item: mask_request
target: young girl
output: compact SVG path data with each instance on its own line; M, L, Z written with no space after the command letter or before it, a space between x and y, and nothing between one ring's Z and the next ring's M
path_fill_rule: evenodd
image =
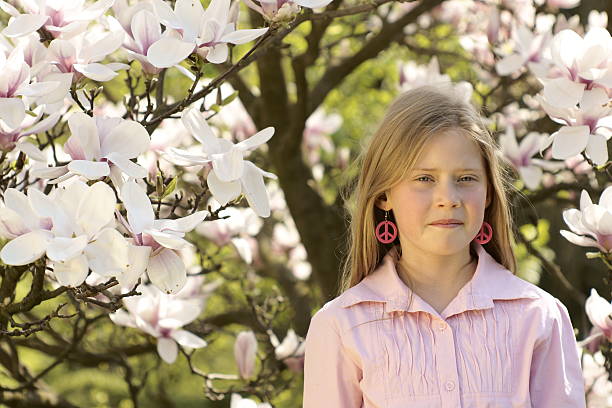
M476 110L450 88L425 86L401 94L388 109L383 121L359 159L360 170L351 211L352 226L341 294L324 305L312 318L305 345L304 408L520 408L585 408L583 379L572 325L566 307L549 293L515 276L516 264L511 244L512 222L507 195L511 186L508 168Z

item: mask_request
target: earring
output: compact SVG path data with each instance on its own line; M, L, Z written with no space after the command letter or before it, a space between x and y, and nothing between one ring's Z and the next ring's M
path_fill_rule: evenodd
M491 225L485 221L484 221L479 232L475 238L473 240L480 244L485 244L489 242L492 238L493 233Z
M385 211L385 220L380 222L376 227L376 235L379 242L386 244L393 242L397 236L397 226L393 222L388 220L388 211Z

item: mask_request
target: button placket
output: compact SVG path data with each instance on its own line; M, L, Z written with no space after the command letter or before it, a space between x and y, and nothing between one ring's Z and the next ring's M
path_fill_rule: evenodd
M442 399L442 408L456 408L461 406L461 403L458 382L457 355L455 351L454 334L447 322L443 320L438 319L433 325L435 330L434 330L436 349L436 361L438 376L438 383L440 387L440 393L444 395Z

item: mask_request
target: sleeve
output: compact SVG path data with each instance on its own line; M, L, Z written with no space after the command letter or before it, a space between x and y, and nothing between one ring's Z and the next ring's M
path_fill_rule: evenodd
M584 408L586 405L583 376L579 356L572 324L567 309L556 297L555 301L546 323L546 335L534 348L531 365L530 380L530 395L533 408Z
M360 368L349 356L343 346L337 326L333 321L328 310L321 309L312 317L305 341L304 374L303 408L319 408L323 407L338 408L361 408L363 399L359 383L362 377L362 372Z

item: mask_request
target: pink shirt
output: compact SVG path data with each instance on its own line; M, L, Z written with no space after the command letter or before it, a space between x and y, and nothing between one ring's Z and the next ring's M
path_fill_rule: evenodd
M540 288L515 276L492 258L481 245L475 243L479 259L475 273L441 314L414 293L412 305L408 308L410 290L398 276L395 267L395 250L385 256L374 272L336 298L326 303L313 317L306 337L305 354L303 408L514 408L585 408L584 383L572 325L566 308L559 300Z

